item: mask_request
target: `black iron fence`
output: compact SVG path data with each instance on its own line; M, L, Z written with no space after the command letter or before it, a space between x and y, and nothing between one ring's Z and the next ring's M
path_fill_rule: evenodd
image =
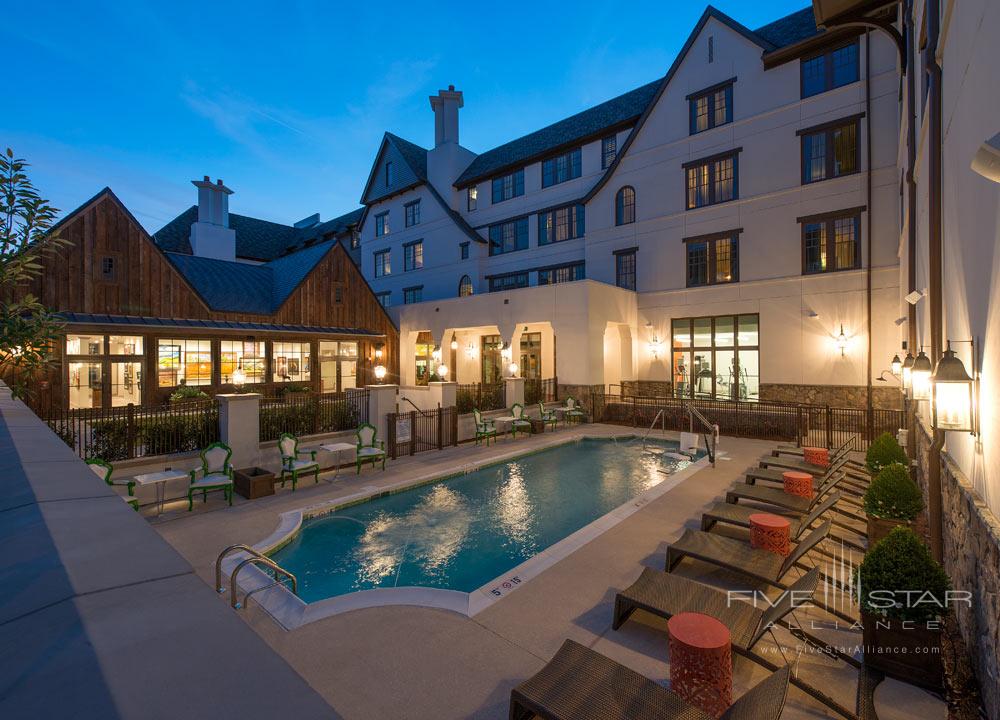
M524 393L525 405L534 404L540 402L553 402L558 401L558 382L557 378L540 379L526 379Z
M286 393L283 397L262 399L260 406L260 442L276 440L284 433L289 433L297 436L337 432L356 429L361 423L368 422L369 393L368 389L352 389L341 392L316 394L310 392Z
M190 400L155 406L128 405L120 407L65 410L49 410L43 418L50 428L84 459L99 457L110 462L157 455L196 451L219 439L219 420L218 403L214 400Z
M459 413L463 414L471 412L473 408L485 411L502 409L506 407L504 383L484 383L458 384L456 390L456 404Z
M440 450L447 446L454 446L458 444L458 419L459 411L456 406L425 411L416 410L403 413L391 413L386 416L387 424L386 449L391 460L403 455L410 455L429 450Z
M800 445L837 447L853 437L856 449L865 450L873 439L885 431L895 434L898 429L905 426L905 416L902 410L888 409L838 408L769 401L755 402L705 399L691 400L680 398L611 395L600 390L591 394L593 420L648 428L662 409L664 417L655 424L671 430L689 430L691 421L687 407L689 403L698 409L712 423L718 425L722 435L769 440L794 442Z

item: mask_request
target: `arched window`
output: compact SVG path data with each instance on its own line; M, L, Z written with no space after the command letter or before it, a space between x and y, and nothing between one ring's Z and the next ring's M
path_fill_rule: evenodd
M624 186L616 193L615 214L615 224L620 225L629 224L635 222L635 191L633 187L629 186Z
M473 295L473 287L471 279L468 275L464 275L461 279L459 284L458 295L460 297L470 296Z

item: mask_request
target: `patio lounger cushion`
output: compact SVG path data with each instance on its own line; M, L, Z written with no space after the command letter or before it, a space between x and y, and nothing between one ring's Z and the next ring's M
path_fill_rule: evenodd
M723 523L746 528L750 528L750 516L761 512L761 509L748 506L724 502L719 502L703 513L701 529L708 531L715 523ZM787 518L790 523L790 537L795 540L808 526L836 504L842 496L838 492L829 494L821 503L816 504L808 516L804 518L794 517ZM782 515L785 511L778 510L774 514Z
M228 474L219 472L208 474L199 479L195 480L190 483L190 488L213 487L217 487L228 484L232 484L232 481Z
M384 451L380 449L371 447L364 447L357 450L357 455L362 456L378 456L384 454Z
M295 470L300 471L306 469L310 469L318 467L318 462L309 460L292 460L287 463L286 467L291 470Z

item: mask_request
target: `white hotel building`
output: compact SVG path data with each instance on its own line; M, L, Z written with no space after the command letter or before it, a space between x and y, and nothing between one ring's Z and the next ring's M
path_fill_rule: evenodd
M444 348L451 379L463 383L494 381L509 371L495 344L508 342L521 375L554 378L563 386L613 385L634 380L646 390L680 395L798 400L844 405L864 404L866 388L899 349L899 204L899 78L896 49L886 35L853 30L818 31L811 6L754 31L709 6L666 75L623 95L480 155L459 145L459 114L464 94L451 88L432 97L435 145L430 151L386 132L364 191L360 257L363 273L400 326L401 384L426 383L435 345ZM898 393L883 385L874 404L895 403Z

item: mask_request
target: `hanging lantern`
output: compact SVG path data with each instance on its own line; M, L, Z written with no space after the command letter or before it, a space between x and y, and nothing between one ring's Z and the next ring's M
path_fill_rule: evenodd
M937 365L932 380L932 425L935 429L949 431L964 431L974 434L975 429L973 413L974 409L974 381L968 374L963 363L952 350L949 343Z
M896 353L891 360L891 373L897 377L900 377L902 370L902 362Z
M453 338L450 344L450 348L454 351L458 349L458 342L457 340Z
M914 361L911 372L911 379L912 399L919 401L930 400L932 366L929 359L922 349L921 349Z

